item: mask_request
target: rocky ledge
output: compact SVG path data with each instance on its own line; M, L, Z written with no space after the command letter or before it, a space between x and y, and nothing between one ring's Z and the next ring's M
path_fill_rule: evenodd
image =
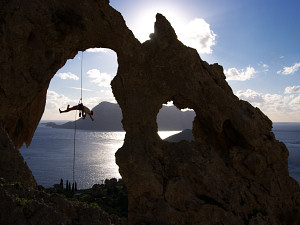
M0 197L1 201L0 208L0 224L11 225L22 224L41 225L39 224L59 225L63 224L86 225L94 224L109 225L127 225L127 219L121 219L117 216L108 214L97 207L84 203L75 200L71 201L61 194L49 194L42 190L33 189L22 185L20 182L12 183L7 183L4 179L0 179Z

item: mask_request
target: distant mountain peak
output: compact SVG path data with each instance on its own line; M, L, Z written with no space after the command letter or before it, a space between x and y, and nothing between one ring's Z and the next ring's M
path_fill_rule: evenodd
M87 118L84 120L81 118L76 121L76 125L78 129L88 130L107 131L122 131L123 129L121 122L122 118L122 113L120 107L117 103L102 101L92 109L94 113L94 121L92 121ZM165 106L164 104L157 117L158 129L161 130L178 130L191 129L193 120L195 115L194 111L181 111L174 106ZM56 128L74 129L74 121L71 121L61 125L50 123L47 125Z

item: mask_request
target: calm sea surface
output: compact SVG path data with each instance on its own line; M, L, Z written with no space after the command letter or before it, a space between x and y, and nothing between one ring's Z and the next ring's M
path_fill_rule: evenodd
M42 121L38 127L30 146L27 148L23 146L20 151L33 174L38 184L47 187L51 187L54 183L59 183L61 178L65 181L67 180L72 181L73 177L74 136L74 130L70 129L59 129L47 127ZM125 132L98 132L81 130L77 130L76 133L75 151L76 149L75 160L75 179L79 188L91 188L93 184L100 183L106 179L115 178L121 178L119 173L117 164L115 162L115 153L123 144L125 136ZM158 133L163 139L181 131L163 131Z
M72 181L74 140L74 130L68 129L57 129L48 127L41 123L37 129L29 149L23 146L20 151L31 170L38 184L47 187L51 187L54 183L59 183L61 179ZM118 167L115 162L115 153L123 144L125 132L100 132L77 130L76 136L75 179L79 188L90 188L93 184L102 182L103 180L113 178L121 178L118 171ZM290 152L289 161L289 167L290 175L296 179L300 184L300 123L275 123L273 130L277 139L285 143ZM166 131L158 133L162 139L179 132L180 131Z

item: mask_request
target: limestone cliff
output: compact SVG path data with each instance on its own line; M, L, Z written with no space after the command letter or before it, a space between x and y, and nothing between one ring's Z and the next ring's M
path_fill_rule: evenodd
M17 150L5 131L3 127L0 124L0 178L4 178L8 182L14 182L18 181L23 183L24 185L29 187L36 188L37 186L36 182L33 177L31 172L19 151Z
M289 177L288 168L288 152L285 145L276 140L271 130L273 124L260 110L237 98L226 82L222 67L217 64L210 65L202 60L195 50L183 45L177 38L175 31L163 15L157 14L154 33L149 41L141 44L127 27L120 13L110 7L108 1L102 0L75 1L5 0L0 3L0 49L2 53L0 57L1 74L0 79L0 121L5 130L0 134L6 136L6 131L17 149L25 142L29 144L37 124L43 113L47 88L51 79L58 69L63 66L67 59L74 57L77 52L92 47L104 47L112 49L117 53L119 66L117 75L111 83L114 94L121 108L123 117L122 123L126 134L124 144L116 154L116 159L129 193L129 223L134 224L294 224L299 224L300 188L296 181ZM196 114L193 125L194 142L169 143L161 140L157 134L157 116L162 104L172 100L179 109L188 107L194 110ZM7 167L13 171L14 164L8 162ZM24 164L21 158L15 164ZM26 175L31 176L27 170Z
M201 60L196 50L186 47L177 40L175 32L164 16L158 14L156 18L155 31L150 40L142 44L140 49L131 58L119 59L119 67L118 74L112 82L113 92L123 112L123 126L127 133L124 145L116 155L121 174L126 183L129 193L129 220L135 224L146 222L150 224L288 224L299 222L299 184L288 175L288 152L285 146L274 138L274 134L271 132L272 122L257 108L252 107L248 102L242 101L235 96L226 82L222 67L218 64L210 65ZM157 134L156 116L163 103L172 100L179 109L189 107L197 113L193 123L193 132L196 142L169 143L160 140ZM292 215L291 221L287 221L288 215Z
M46 96L46 92L51 79L58 69L64 65L67 59L73 58L77 54L79 50L84 50L91 47L104 47L109 48L117 52L124 52L123 55L130 54L132 49L139 43L134 37L132 33L126 26L121 14L109 6L108 1L103 0L93 1L79 1L63 0L46 1L34 0L27 1L11 0L7 0L0 3L0 27L1 41L0 49L1 53L0 62L1 69L0 84L0 103L1 108L0 119L9 135L18 149L25 141L28 146L39 121L43 113Z

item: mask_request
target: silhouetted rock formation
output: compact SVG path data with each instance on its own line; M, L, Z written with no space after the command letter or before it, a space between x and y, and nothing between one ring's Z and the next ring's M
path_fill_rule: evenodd
M194 141L194 137L192 133L192 130L188 129L186 129L181 132L177 134L171 136L163 140L170 142L179 142L183 140L186 141Z
M175 32L164 16L157 14L154 33L149 41L141 44L126 26L121 14L111 8L105 0L92 1L56 0L52 1L30 0L25 1L5 0L0 3L1 49L0 105L1 103L0 122L17 148L24 142L28 145L43 113L47 88L51 79L58 69L63 66L67 59L74 57L78 51L93 47L104 47L112 49L117 53L119 66L117 75L111 83L114 95L121 108L123 117L122 123L126 134L124 144L116 154L116 160L129 194L129 223L134 224L249 224L299 224L300 189L296 181L288 176L288 152L284 144L277 141L271 131L272 123L260 110L234 96L225 79L222 66L216 64L210 65L202 60L195 50L185 46L178 40ZM192 108L196 114L193 124L194 142L169 143L161 140L157 134L157 126L156 117L163 104L171 100L179 109ZM12 172L13 165L9 164ZM24 161L18 160L18 164Z
M7 182L14 182L18 181L23 183L24 185L25 186L35 188L37 187L36 181L34 179L31 172L19 151L14 147L14 145L3 128L3 127L0 126L0 178L4 178Z
M115 215L111 215L98 209L97 207L76 201L69 201L65 196L56 193L50 194L34 189L29 189L23 186L19 183L13 184L4 184L0 182L0 197L1 201L0 206L0 225L16 225L23 224L38 225L45 224L54 225L58 224L87 225L128 225L127 221L123 218L121 219Z
M52 1L38 0L21 1L15 0L5 0L0 3L1 44L0 48L1 52L0 61L1 68L0 87L0 99L1 107L0 120L18 149L25 142L28 146L43 113L46 100L46 93L50 81L59 68L65 64L66 60L74 57L77 53L91 47L104 47L112 49L119 55L132 54L132 50L140 44L127 27L123 18L119 12L110 7L107 0L87 1L56 0Z
M106 102L102 102L93 108L95 121L91 121L88 116L86 120L80 119L76 120L76 125L77 129L89 130L106 131L123 131L121 120L122 120L122 113L120 108L118 104ZM159 130L181 130L189 128L192 128L192 124L195 113L192 111L182 111L178 110L175 106L163 106L159 113L157 117L158 125ZM48 126L56 128L74 129L74 122L71 121L64 124L58 125L52 122L47 123Z

